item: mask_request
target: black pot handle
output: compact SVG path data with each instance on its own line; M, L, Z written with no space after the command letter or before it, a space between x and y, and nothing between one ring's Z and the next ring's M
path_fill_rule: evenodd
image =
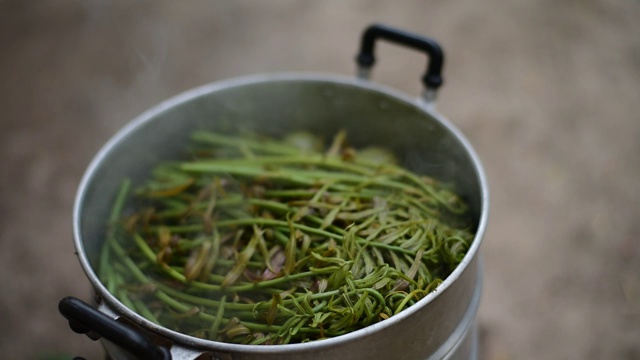
M435 91L442 85L443 81L441 73L444 61L444 54L440 46L433 39L393 28L383 25L375 24L368 27L362 35L360 51L356 58L357 63L360 69L360 76L366 78L370 69L375 63L374 49L376 40L382 39L418 50L425 52L428 56L427 71L421 79L427 91L425 94L426 100L431 101L435 98Z
M71 297L65 297L59 303L59 311L64 317L68 319L70 327L74 332L81 334L86 334L94 340L103 337L127 351L131 354L141 359L164 360L171 360L171 355L168 349L157 345L150 339L146 336L126 325L118 322L77 298Z

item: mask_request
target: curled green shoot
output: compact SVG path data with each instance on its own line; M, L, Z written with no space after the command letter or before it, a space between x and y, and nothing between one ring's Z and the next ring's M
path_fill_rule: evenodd
M193 134L192 161L175 161L159 165L149 181L139 186L131 198L131 181L125 180L115 198L100 259L99 276L109 291L127 306L152 322L180 332L213 340L242 344L280 344L304 342L338 336L387 319L419 301L437 287L463 259L474 237L466 205L447 186L398 166L396 161L381 162L359 157L358 151L347 146L346 133L341 132L325 152L298 149L289 142L267 138L230 136L200 131ZM381 159L393 159L388 155L375 152Z

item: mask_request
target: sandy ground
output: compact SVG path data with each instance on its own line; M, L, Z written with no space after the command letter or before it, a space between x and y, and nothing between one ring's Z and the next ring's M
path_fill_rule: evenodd
M640 87L640 2L633 0L502 1L376 0L171 2L131 1L4 1L0 1L0 318L0 350L2 358L34 359L57 354L82 355L92 359L101 358L99 345L71 332L57 310L57 301L68 294L91 299L91 290L75 256L71 236L72 201L82 173L101 145L131 118L169 96L204 83L252 73L297 70L351 74L360 30L376 20L437 38L446 50L445 85L439 95L438 109L460 127L475 146L487 170L491 189L491 220L483 246L486 280L480 315L483 359L640 359ZM374 79L417 95L424 59L409 51L383 44Z

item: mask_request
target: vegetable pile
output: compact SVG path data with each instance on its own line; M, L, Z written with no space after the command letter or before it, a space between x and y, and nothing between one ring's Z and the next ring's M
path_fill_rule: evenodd
M338 336L384 320L407 308L434 290L462 260L473 239L472 224L463 201L448 187L431 178L415 174L397 165L393 155L379 148L355 149L349 146L344 132L338 133L326 150L318 139L306 133L293 133L281 140L252 136L231 136L201 131L193 134L188 161L159 164L149 180L133 192L129 180L124 180L111 213L108 235L100 258L99 276L107 288L125 305L150 321L179 332L210 340L246 344L279 344L296 343Z

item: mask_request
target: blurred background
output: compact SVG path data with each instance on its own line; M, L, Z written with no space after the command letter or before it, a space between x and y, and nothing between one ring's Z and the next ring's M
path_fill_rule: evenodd
M502 0L462 1L429 0L219 1L214 2L58 0L22 1L0 0L0 324L0 350L3 358L38 359L56 355L81 355L93 360L102 357L99 345L71 332L57 309L58 300L70 294L90 301L92 292L74 253L71 230L73 197L85 168L101 146L130 119L164 99L201 84L254 73L282 71L311 71L351 75L355 72L354 57L362 29L371 22L380 22L436 38L446 52L445 85L439 93L438 109L464 132L474 145L487 170L491 193L490 225L483 244L486 281L479 317L483 359L640 359L640 20L640 3L636 0ZM373 79L411 94L419 94L424 56L382 43Z

